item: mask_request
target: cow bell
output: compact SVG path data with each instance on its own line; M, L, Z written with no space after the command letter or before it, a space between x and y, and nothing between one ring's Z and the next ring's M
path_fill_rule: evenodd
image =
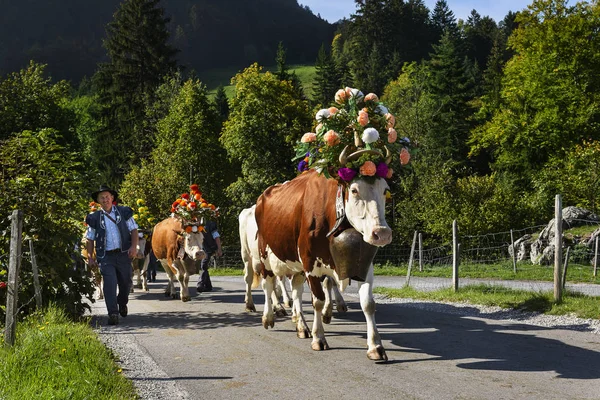
M336 272L341 280L348 278L358 281L365 282L368 272L379 247L371 245L363 240L363 235L353 228L349 228L330 239L329 248L336 267Z

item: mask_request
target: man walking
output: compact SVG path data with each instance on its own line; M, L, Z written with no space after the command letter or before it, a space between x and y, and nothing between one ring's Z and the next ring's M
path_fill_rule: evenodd
M222 252L220 236L215 222L210 220L209 220L204 227L203 249L207 256L201 261L201 266L200 277L198 281L197 288L197 293L212 291L212 285L208 271L210 262L213 256L222 257Z
M103 291L108 314L108 325L116 325L119 321L119 314L123 317L127 317L128 311L127 305L132 281L132 266L131 261L137 253L138 237L138 227L133 218L133 210L128 207L114 205L119 193L103 184L98 191L92 193L92 199L101 205L101 209L87 215L86 220L88 228L86 235L87 240L88 264L92 267L98 264L104 281ZM93 254L95 245L95 260Z

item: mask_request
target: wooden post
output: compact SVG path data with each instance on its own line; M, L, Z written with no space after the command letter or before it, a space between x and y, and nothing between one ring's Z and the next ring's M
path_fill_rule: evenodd
M419 271L422 272L423 270L423 258L422 239L422 233L419 233L418 237L419 243Z
M597 275L598 256L598 237L596 237L595 242L595 248L594 259L594 263L593 276L596 277Z
M411 248L411 252L410 254L406 280L405 286L409 286L411 271L414 258L414 253L417 239L418 231L415 231Z
M562 202L561 195L557 193L555 200L555 241L554 245L555 249L554 272L554 301L559 304L562 300L562 287L561 280L562 276L561 272L562 264Z
M517 273L516 262L516 252L514 239L513 235L513 231L512 229L510 230L511 242L512 253L513 271L515 275Z
M7 301L6 308L5 341L5 346L13 346L15 341L16 327L16 319L18 299L19 274L21 259L21 250L22 244L21 240L22 234L23 212L20 210L14 210L10 218L12 220L11 227L10 253L9 256L8 281Z
M567 247L566 252L562 273L562 288L564 292L566 282L567 271L569 258L570 251L570 247L571 246Z
M36 307L39 311L41 309L43 304L42 301L42 294L41 287L39 282L38 267L36 261L33 244L33 242L30 238L29 243L30 253L31 259L33 278L34 287L35 291Z
M459 255L458 231L457 222L455 219L452 226L453 232L453 287L455 292L458 291L459 283L458 277Z

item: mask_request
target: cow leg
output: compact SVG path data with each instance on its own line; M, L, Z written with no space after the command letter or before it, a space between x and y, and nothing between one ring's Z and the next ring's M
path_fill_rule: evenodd
M283 317L287 316L287 312L285 310L284 306L280 302L279 296L277 294L277 289L278 285L275 281L274 288L274 289L271 295L272 296L273 310L276 316L279 317ZM278 277L274 279L278 280Z
M302 307L302 299L304 284L304 276L301 274L295 274L292 278L292 299L293 303L292 310L292 321L296 323L296 329L298 338L310 338L311 336L310 330L306 321L303 314Z
M286 277L278 277L277 280L277 286L280 288L281 292L283 305L288 308L292 308L292 301L289 295L285 282Z
M143 281L142 282L142 289L148 293L149 289L147 283L147 272L150 260L150 256L151 255L147 254L144 259L144 262L142 272L141 271Z
M307 277L312 295L312 302L314 310L314 315L312 329L312 333L313 339L311 345L312 349L317 351L330 349L324 334L324 329L322 320L323 318L323 311L325 300L322 285L320 278L308 275Z
M345 313L349 310L342 295L337 284L336 284L335 280L331 279L332 281L332 288L335 298L336 305L336 309L338 313Z
M325 277L323 281L324 292L325 294L324 311L322 317L323 323L328 324L331 322L333 310L333 305L331 293L332 287L332 278Z
M136 258L136 259L132 260L132 264L133 274L136 278L136 282L135 286L132 285L131 289L131 293L135 292L133 291L134 287L137 288L142 288L142 286L140 274L140 268L139 266L140 260Z
M372 290L374 274L373 273L373 265L371 265L365 282L360 286L359 291L360 304L366 319L367 327L367 342L368 346L367 357L372 360L382 360L387 361L388 359L387 355L381 343L381 339L376 325L375 314L376 304L373 295Z
M190 277L187 271L181 272L183 271L179 271L177 275L177 278L180 284L180 293L181 301L186 302L191 300L191 297L189 293L189 288L188 286Z
M248 260L244 260L244 279L246 287L245 300L244 298L245 304L245 312L256 312L256 308L254 304L251 289L252 291L253 283L254 279L258 278L255 274L251 266L251 262Z
M274 288L274 275L267 275L262 282L262 286L264 291L265 299L265 304L263 312L262 323L264 328L268 329L269 327L274 328L274 317L272 301L272 295Z
M174 281L175 281L174 276L173 270L171 268L177 270L174 264L173 267L169 266L168 261L161 261L160 262L167 275L168 280L166 289L165 290L165 297L170 297L174 299L177 299L177 294Z

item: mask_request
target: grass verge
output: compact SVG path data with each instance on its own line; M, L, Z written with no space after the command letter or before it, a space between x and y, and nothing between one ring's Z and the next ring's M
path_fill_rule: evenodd
M29 399L138 399L133 383L123 376L112 352L106 348L88 324L71 322L61 310L52 306L43 312L30 315L24 322L18 324L15 339L15 345L11 347L5 346L2 337L0 351L0 393L0 399L14 400Z

